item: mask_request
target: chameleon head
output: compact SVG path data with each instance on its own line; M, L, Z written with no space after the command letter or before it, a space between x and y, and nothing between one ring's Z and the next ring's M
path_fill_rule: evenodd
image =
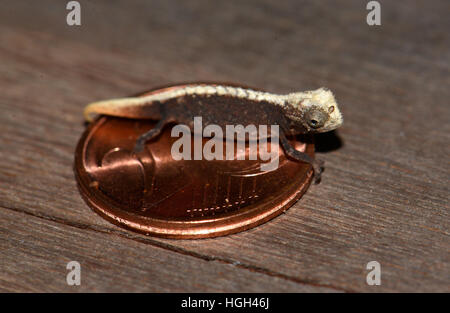
M287 95L287 111L286 115L295 123L300 123L301 127L305 128L308 132L317 133L325 132L333 130L341 126L343 122L342 116L334 97L333 93L329 90L325 88L319 88L319 89L312 91L293 93Z

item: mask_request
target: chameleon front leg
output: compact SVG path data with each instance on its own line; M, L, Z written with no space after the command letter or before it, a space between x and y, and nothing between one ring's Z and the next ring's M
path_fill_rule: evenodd
M164 116L162 119L158 121L154 128L153 128L147 132L139 136L135 143L134 152L138 153L139 152L143 151L146 142L156 137L161 134L163 128L168 121Z
M323 172L323 168L324 162L321 160L312 158L308 154L299 151L294 148L289 142L286 137L284 133L281 132L279 138L284 151L287 156L298 161L304 162L312 165L314 172L314 181L316 184L320 182L321 178L321 173Z

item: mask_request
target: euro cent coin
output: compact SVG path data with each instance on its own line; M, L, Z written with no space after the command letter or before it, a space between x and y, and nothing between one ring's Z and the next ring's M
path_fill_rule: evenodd
M268 171L261 171L261 164L269 161L251 160L247 157L242 160L174 160L171 151L172 145L180 138L171 136L171 129L174 125L167 126L159 137L147 143L144 151L137 154L132 151L138 137L152 128L156 123L149 120L141 120L102 116L90 124L80 139L76 149L74 169L77 182L82 197L93 210L114 224L139 232L155 236L170 238L202 238L226 235L246 230L266 222L285 211L303 195L312 180L313 172L310 165L288 159L279 145L275 142L269 142L271 149L278 149L278 166ZM298 149L314 157L314 144L303 142L294 138L290 142ZM203 145L208 142L209 138L201 138ZM244 153L249 156L248 142ZM156 93L166 89L150 91ZM195 139L192 134L192 148Z

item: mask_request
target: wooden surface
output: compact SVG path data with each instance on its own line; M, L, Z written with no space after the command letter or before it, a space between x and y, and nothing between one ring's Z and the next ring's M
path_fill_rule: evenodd
M450 291L449 188L450 81L449 68L450 1L382 1L382 27L369 27L366 23L366 1L82 1L82 27L66 26L66 1L2 1L0 18L0 291L155 291L304 292ZM89 101L125 96L158 86L178 82L207 80L241 83L279 93L327 86L334 91L345 117L345 125L334 134L319 136L319 157L327 162L321 185L311 186L306 195L283 215L259 227L239 234L209 240L163 240L132 233L106 222L87 207L78 193L72 170L74 148L84 129L82 109ZM66 263L73 260L80 262L82 270L81 286L71 287L66 284ZM367 286L366 281L366 264L373 259L381 264L381 286Z

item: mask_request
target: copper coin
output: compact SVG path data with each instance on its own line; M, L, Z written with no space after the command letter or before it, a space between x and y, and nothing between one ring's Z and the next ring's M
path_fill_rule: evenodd
M149 120L139 120L102 116L90 125L81 137L76 150L74 171L80 192L89 206L104 218L120 226L150 235L171 238L200 238L220 236L238 232L254 227L268 221L285 211L302 196L310 184L313 173L311 165L287 159L281 147L279 147L279 166L272 171L264 172L260 171L261 160L212 160L173 160L171 153L172 144L179 138L171 137L171 126L166 127L161 135L156 139L147 143L145 151L136 155L133 151L136 139L142 134L152 128L156 123ZM291 143L298 150L314 156L314 145L292 138ZM207 138L202 138L203 144L207 143ZM164 89L159 89L151 93L159 92Z

